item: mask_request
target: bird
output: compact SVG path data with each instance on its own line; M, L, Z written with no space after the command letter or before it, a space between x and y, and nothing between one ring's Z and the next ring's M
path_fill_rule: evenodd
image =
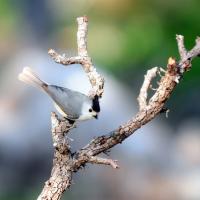
M100 110L99 97L96 95L92 98L80 92L72 90L68 88L63 87L49 84L41 80L38 75L34 72L32 70L30 67L24 67L22 72L18 75L18 79L23 82L30 85L34 86L40 89L49 95L53 101L56 109L64 118L74 121L78 120L79 121L90 120L88 119L96 118L97 120Z

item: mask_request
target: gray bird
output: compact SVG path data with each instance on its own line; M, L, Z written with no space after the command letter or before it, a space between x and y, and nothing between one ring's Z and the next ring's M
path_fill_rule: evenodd
M99 103L98 96L96 96L92 99L87 96L86 95L76 91L70 90L70 89L54 85L50 85L42 81L29 67L25 67L22 72L18 76L19 80L31 85L39 88L46 92L53 100L55 105L55 107L60 114L66 118L74 121L77 120L87 120L93 118L98 118L98 114L100 111L100 107Z

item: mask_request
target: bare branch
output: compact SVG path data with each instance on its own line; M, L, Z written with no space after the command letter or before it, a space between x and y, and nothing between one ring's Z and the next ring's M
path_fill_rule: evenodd
M167 101L185 71L186 72L191 66L191 60L200 54L200 39L197 38L195 47L188 52L184 47L183 36L177 35L177 41L181 60L177 63L174 58L169 58L166 71L165 71L158 84L159 84L154 94L147 103L148 88L150 87L152 79L157 75L158 69L157 67L148 70L139 94L138 100L140 108L138 113L130 120L109 133L98 137L89 142L86 146L73 153L70 150L69 142L65 136L74 125L69 120L63 121L58 119L54 112L51 117L52 120L52 134L54 149L55 147L53 166L50 179L46 182L42 192L38 198L38 200L59 200L65 190L71 186L72 174L76 172L88 163L103 164L109 165L115 168L119 168L115 160L108 159L97 157L98 154L105 152L116 145L121 143L138 129L142 126L146 124L158 115L162 111L166 101ZM86 17L77 18L78 24L77 42L78 44L78 57L66 58L65 56L61 56L53 50L50 50L49 53L56 62L65 65L77 63L82 65L90 80L92 87L92 96L97 95L101 97L103 93L104 80L96 71L87 52L87 31L88 21Z
M190 70L191 66L191 62L193 58L200 55L200 39L198 36L196 39L196 44L191 50L187 52L184 46L184 37L181 35L176 35L176 37L178 45L180 56L181 58L179 62L179 70L182 75L185 71L186 71Z
M93 140L87 145L76 153L75 156L76 159L74 163L74 167L77 171L82 165L84 165L87 161L80 159L83 157L95 156L99 154L108 150L118 144L122 143L125 139L131 135L138 129L150 121L154 118L160 113L163 108L166 101L167 101L176 85L179 83L180 76L180 72L178 68L186 64L181 60L177 64L174 58L169 58L167 66L167 70L166 70L164 75L159 82L159 86L154 94L149 101L149 104L143 109L138 112L135 117L126 123L115 130L106 135L100 136ZM199 47L197 52L196 50L191 53L192 58L200 54L200 49Z
M96 71L96 69L93 64L91 59L88 55L87 46L87 38L88 24L88 20L86 16L82 17L81 17L77 18L78 26L77 36L78 52L78 56L67 58L64 56L62 56L55 51L56 50L50 49L48 52L54 61L60 64L66 65L75 64L81 64L88 77L92 87L91 91L90 89L88 96L93 97L96 95L101 98L104 91L104 80L102 76Z
M187 55L187 50L185 48L184 41L184 37L181 35L176 35L176 38L179 52L181 60L185 60L184 59Z
M95 156L90 156L88 162L94 164L100 164L109 165L115 169L119 168L119 165L117 164L117 160L115 160L104 158L99 157Z
M151 84L152 79L155 77L156 77L158 71L158 67L155 67L147 71L147 74L143 77L145 77L143 84L140 90L140 93L138 97L139 109L140 111L145 109L147 105L147 102L148 90Z
M48 53L56 63L62 64L65 65L77 64L81 64L82 62L82 58L78 56L74 57L67 58L65 55L59 55L55 50L51 49L48 51Z
M197 37L195 43L196 41L196 45L193 47L195 48L193 48L188 52L187 57L188 55L187 59L191 60L195 57L200 55L200 37Z
M72 153L71 153L69 144L65 136L74 124L70 124L67 120L63 121L59 120L56 114L52 112L51 116L52 126L52 134L54 150L54 155L53 166L50 179L46 181L43 189L37 200L58 200L61 198L62 194L66 189L70 187L72 179L72 173L70 163Z
M86 16L82 17L77 18L78 26L77 37L78 51L78 55L82 57L88 57L87 46L87 38L88 24L88 20Z

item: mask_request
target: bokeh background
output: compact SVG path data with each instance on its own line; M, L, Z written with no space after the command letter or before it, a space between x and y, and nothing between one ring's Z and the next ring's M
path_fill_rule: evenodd
M101 112L99 120L92 120L88 122L79 123L77 129L73 130L70 136L74 141L70 143L74 151L88 143L88 141L94 137L108 132L125 122L136 113L138 108L136 99L146 70L154 66L165 67L169 55L178 58L175 34L181 34L185 36L186 47L190 49L194 44L195 37L200 33L199 0L176 1L148 0L52 0L0 0L0 122L0 200L23 200L36 199L42 188L44 183L49 177L52 164L53 151L50 132L50 113L54 108L50 99L43 93L18 81L17 76L24 66L30 66L47 82L71 88L78 91L87 92L90 87L87 79L80 66L76 65L67 68L54 63L47 54L48 48L54 48L59 52L71 56L76 55L76 34L77 28L76 17L84 15L89 16L89 33L88 44L89 52L99 72L106 77L105 94L101 101ZM193 62L192 70L186 74L167 103L167 107L170 109L169 118L161 115L138 131L124 143L112 149L109 156L118 160L121 168L117 171L105 166L88 165L73 177L74 183L62 199L125 200L166 200L195 200L200 199L200 75L200 59L196 58Z

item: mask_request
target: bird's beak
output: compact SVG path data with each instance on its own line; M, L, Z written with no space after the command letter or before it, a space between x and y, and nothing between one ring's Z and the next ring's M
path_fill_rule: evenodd
M97 114L93 116L95 119L98 119L98 115Z

